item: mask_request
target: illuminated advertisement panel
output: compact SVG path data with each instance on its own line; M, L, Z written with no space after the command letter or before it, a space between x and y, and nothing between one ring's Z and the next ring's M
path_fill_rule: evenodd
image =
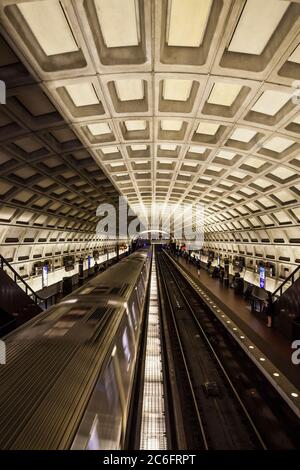
M260 288L264 288L265 286L265 268L261 266L259 269L259 274L260 284Z

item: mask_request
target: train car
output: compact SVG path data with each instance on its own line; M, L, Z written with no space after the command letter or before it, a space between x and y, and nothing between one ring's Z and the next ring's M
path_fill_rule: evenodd
M6 364L0 367L0 449L98 449L111 450L123 448L128 418L137 355L151 263L151 249L143 249L136 252L97 276L59 303L4 338L7 352Z

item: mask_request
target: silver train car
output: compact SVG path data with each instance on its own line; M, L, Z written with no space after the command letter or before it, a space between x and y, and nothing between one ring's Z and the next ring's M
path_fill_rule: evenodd
M99 449L110 450L123 449L142 323L151 263L151 249L139 250L97 276L59 303L4 338L7 352L6 365L0 365L0 449Z

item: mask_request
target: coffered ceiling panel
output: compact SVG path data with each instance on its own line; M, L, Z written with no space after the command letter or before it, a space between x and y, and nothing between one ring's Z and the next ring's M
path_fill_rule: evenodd
M7 106L0 108L0 139L3 153L1 199L13 208L21 203L39 213L53 212L66 218L80 210L85 221L92 221L96 202L124 194L132 206L147 211L153 203L201 202L205 205L207 234L227 231L229 221L233 230L297 224L300 190L300 104L295 92L296 80L300 78L300 3L296 1L268 0L106 0L2 0L0 11L3 36L1 40L1 73L9 88Z

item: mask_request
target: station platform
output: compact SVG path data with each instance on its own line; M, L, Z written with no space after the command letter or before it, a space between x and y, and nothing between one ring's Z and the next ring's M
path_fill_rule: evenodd
M63 297L68 294L63 292L63 280L61 279L60 281L35 292L40 297L48 300L48 307L56 304L61 301ZM83 271L83 275L82 284L84 284L88 281L107 268L118 261L115 257L106 262L99 263L97 272L94 271L94 267ZM79 279L79 274L77 273L71 276L72 292L80 286ZM123 253L119 255L119 261L127 254Z
M285 337L275 328L268 328L264 322L253 313L251 311L251 307L244 298L235 294L232 288L223 286L219 279L215 279L210 276L206 270L202 268L198 278L197 268L185 259L171 256L191 277L214 301L245 334L265 355L299 391L300 389L300 366L294 365L291 360L292 350L290 341Z

